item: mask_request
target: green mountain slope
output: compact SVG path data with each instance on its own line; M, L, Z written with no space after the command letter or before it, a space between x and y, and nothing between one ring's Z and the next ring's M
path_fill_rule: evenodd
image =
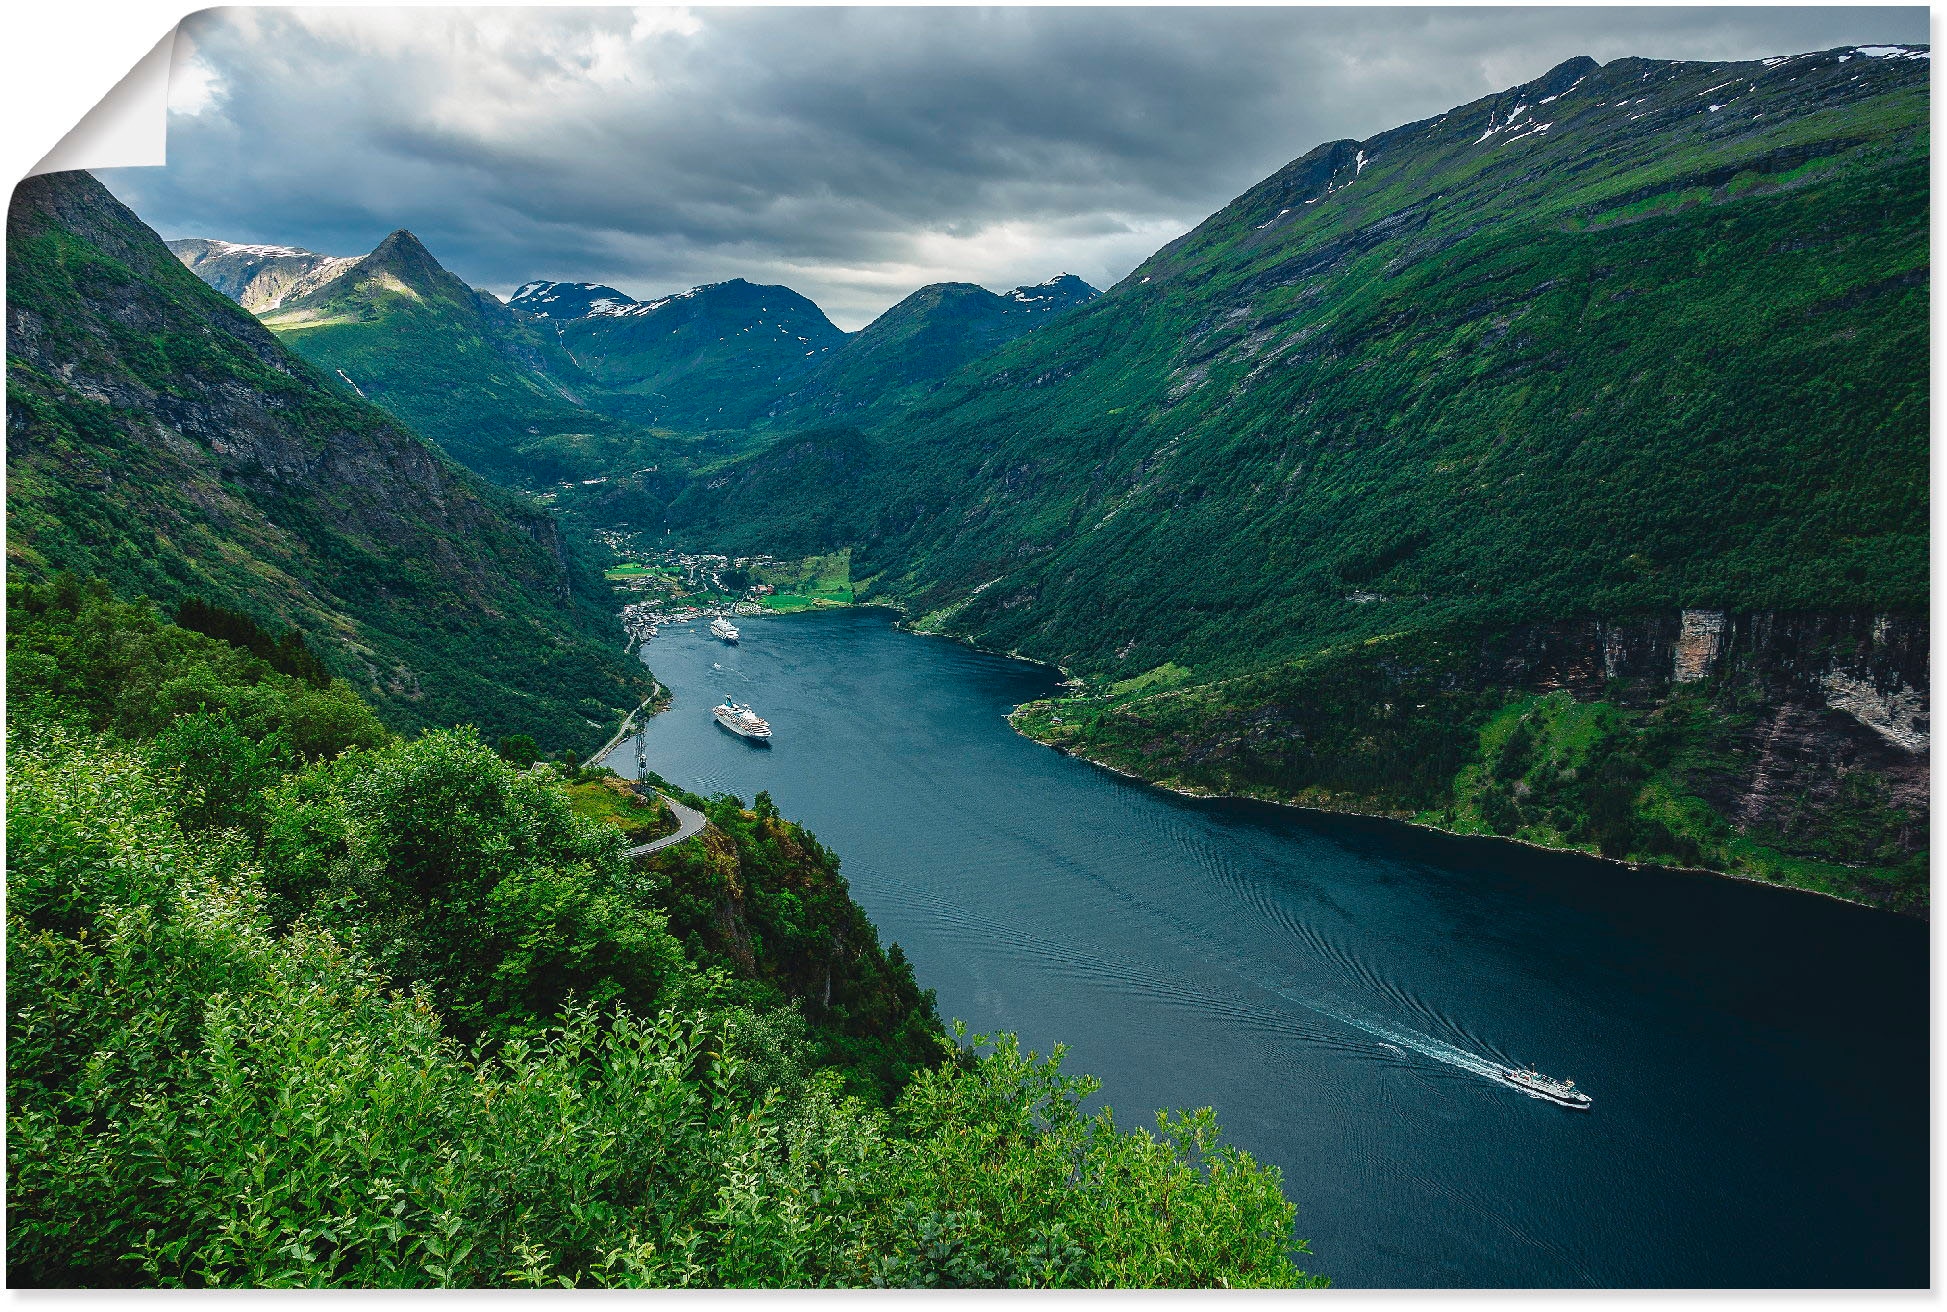
M1043 325L1049 316L1087 302L1100 294L1080 279L1066 273L1043 284L998 295L971 283L930 284L902 300L822 359L797 388L767 409L766 418L797 426L831 422L872 406L883 405L907 389L934 383L968 362Z
M239 308L198 281L139 220L85 173L34 177L15 190L8 222L8 563L11 576L33 579L64 571L105 576L119 592L173 602L193 593L279 628L298 625L330 666L402 727L473 721L493 733L523 732L550 746L586 746L601 723L643 695L643 673L618 655L621 644L599 575L547 515L461 471L377 409L331 386Z
M1679 611L1924 610L1927 596L1927 60L1922 52L1840 52L1743 65L1573 60L1534 82L1369 139L1317 147L1157 254L1103 297L976 362L908 411L858 415L858 433L811 433L691 483L669 514L692 538L734 550L854 548L854 575L931 626L1064 664L1120 699L1149 698L1171 733L1118 728L1122 766L1204 787L1322 788L1364 806L1388 792L1313 759L1308 777L1225 748L1255 713L1286 704L1345 654L1438 634L1448 656L1403 651L1396 660L1471 679L1491 632L1556 620ZM1395 791L1385 805L1417 811L1451 794L1453 767ZM1204 712L1176 713L1207 680L1248 675ZM1419 737L1403 728L1388 768L1413 773ZM1269 759L1293 749L1289 717L1269 716ZM1485 707L1468 706L1446 723L1463 747ZM1387 677L1346 683L1388 706ZM786 508L791 541L771 541L771 506Z
M606 307L582 317L552 321L563 347L579 367L609 391L601 403L619 415L684 431L744 427L847 338L814 303L790 289L735 279L656 300Z
M329 282L262 315L264 323L293 349L359 395L383 406L467 466L502 481L516 482L580 476L592 466L629 462L638 443L654 440L640 428L602 414L585 403L586 379L551 337L485 293L478 292L444 269L412 234L400 230Z

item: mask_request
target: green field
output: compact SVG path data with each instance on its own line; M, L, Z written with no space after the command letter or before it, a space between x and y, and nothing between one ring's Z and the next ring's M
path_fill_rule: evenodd
M676 829L676 819L659 801L642 801L621 779L599 778L588 782L571 785L566 788L571 809L579 816L611 824L620 829L632 843L644 843Z
M777 591L756 600L768 609L779 613L806 610L822 606L854 604L856 594L851 575L851 550L847 548L827 555L812 556L796 561L750 568L749 574L754 581L771 585Z

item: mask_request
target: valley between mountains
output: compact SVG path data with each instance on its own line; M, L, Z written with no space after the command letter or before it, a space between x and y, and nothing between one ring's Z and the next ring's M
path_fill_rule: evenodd
M171 243L184 267L249 311L338 393L371 401L485 480L474 495L559 537L553 607L605 606L593 533L644 561L669 548L788 559L849 553L851 598L899 608L913 626L1062 666L1070 695L1019 710L1022 733L1170 787L1386 815L1635 861L1715 869L1922 914L1927 902L1927 51L1877 46L1734 64L1574 59L1531 82L1360 142L1327 142L1265 180L1102 293L1069 276L999 294L965 283L924 287L850 335L791 289L736 280L645 300L601 284L531 281L505 302L465 285L406 231L359 258L201 239ZM580 719L612 724L627 704L622 671L588 690ZM340 621L340 662L378 643Z
M1577 58L1497 95L1294 159L1102 290L1066 273L1007 290L949 281L920 288L853 333L792 288L735 279L656 295L542 268L505 298L471 285L403 227L363 254L159 234L87 172L34 176L14 190L7 231L9 1280L23 1285L1321 1286L1311 1257L1355 1283L1924 1284L1924 1100L1888 1100L1849 1075L1865 1063L1923 1085L1930 763L1929 50L1870 45L1736 63ZM790 750L758 752L701 716L655 720L630 780L579 753L732 686L774 697L809 730ZM777 624L732 652L703 631L640 644L660 615L883 606L930 644L857 612ZM1595 855L1609 864L1130 787L1034 743L1188 795L1253 799ZM1064 1032L1141 1104L1202 1107L1119 1122L1095 1079L1063 1072ZM1535 1101L1518 1072L1560 1058L1594 1093ZM771 793L840 839L860 889ZM1645 867L1703 871L1860 903L1871 910ZM937 998L1004 1025L990 1037L943 1024ZM1205 1102L1240 1108L1235 1145Z

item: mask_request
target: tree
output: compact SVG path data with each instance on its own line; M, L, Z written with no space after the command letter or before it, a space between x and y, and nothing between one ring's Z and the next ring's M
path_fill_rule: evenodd
M521 769L529 768L540 758L540 751L533 738L526 734L505 736L501 739L496 750L501 758Z

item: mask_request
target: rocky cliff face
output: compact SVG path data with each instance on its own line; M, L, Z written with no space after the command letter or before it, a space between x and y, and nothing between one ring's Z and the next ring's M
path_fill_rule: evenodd
M1872 780L1886 806L1909 815L1898 842L1905 852L1923 852L1927 839L1930 774L1929 626L1925 616L1862 611L1732 613L1695 609L1610 622L1587 620L1527 627L1484 643L1474 678L1481 684L1537 691L1567 690L1579 699L1653 708L1682 685L1697 684L1725 714L1729 767L1710 772L1699 791L1741 833L1767 835L1786 842L1804 837L1847 788Z
M169 250L203 281L253 313L263 313L322 286L358 262L356 257L327 256L289 246L234 243L215 239L193 238L166 242Z
M1925 616L1854 611L1728 613L1720 610L1688 609L1611 621L1587 619L1521 627L1483 642L1476 679L1544 691L1566 688L1580 696L1629 697L1662 685L1699 683L1715 677L1748 677L1779 694L1826 699L1900 747L1924 752L1927 746L1928 626Z

